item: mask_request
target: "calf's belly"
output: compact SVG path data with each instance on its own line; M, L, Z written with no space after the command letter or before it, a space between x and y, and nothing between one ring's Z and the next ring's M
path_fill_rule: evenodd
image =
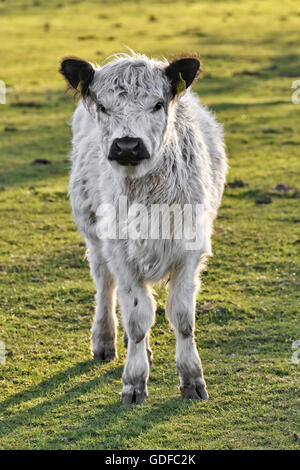
M128 270L133 273L135 277L144 279L148 281L159 281L165 277L173 266L180 262L184 252L184 247L181 241L167 240L120 240L114 241L106 240L103 244L103 253L109 264L114 267L111 270L116 271L125 265Z

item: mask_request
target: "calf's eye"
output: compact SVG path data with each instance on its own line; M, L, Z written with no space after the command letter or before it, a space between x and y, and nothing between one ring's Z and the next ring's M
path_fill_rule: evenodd
M156 112L163 108L163 103L161 102L159 102L154 106L153 111L154 112Z
M106 109L100 102L97 106L97 110L103 113L106 113Z

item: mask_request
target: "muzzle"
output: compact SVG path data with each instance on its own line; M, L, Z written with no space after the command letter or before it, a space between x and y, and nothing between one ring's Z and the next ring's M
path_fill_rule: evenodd
M130 165L135 166L142 162L143 160L151 158L141 138L126 137L115 139L112 143L108 157L109 160L118 162L121 165L126 166Z

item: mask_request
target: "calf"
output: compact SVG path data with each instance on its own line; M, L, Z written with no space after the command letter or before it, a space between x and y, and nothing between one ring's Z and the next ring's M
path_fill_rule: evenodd
M127 356L123 374L122 400L124 404L143 402L147 394L147 383L151 361L151 352L149 344L149 331L154 321L155 303L150 288L152 283L168 276L170 288L165 312L176 333L176 361L182 396L193 399L208 399L200 360L194 340L195 298L199 283L199 274L210 251L212 227L222 196L227 168L222 128L189 88L199 75L200 63L198 56L176 58L171 63L150 59L143 55L118 54L100 68L80 59L70 57L62 59L60 71L70 85L81 97L72 121L73 145L71 156L72 166L69 189L72 208L75 221L87 244L91 273L97 289L97 304L92 330L92 350L95 360L110 360L116 358L116 335L117 321L115 312L116 288L122 313L127 350ZM178 235L182 221L178 209L190 216L188 234ZM161 234L162 224L166 215L170 216L167 235ZM135 226L134 236L128 236L129 228ZM150 224L146 219L151 213L152 218Z

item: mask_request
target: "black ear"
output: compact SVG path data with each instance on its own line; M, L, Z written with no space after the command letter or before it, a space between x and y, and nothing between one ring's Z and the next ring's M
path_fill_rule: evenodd
M200 61L196 58L188 57L173 61L166 69L166 74L168 78L171 83L171 89L174 96L182 92L190 86L193 82L197 76L200 70Z
M88 93L88 89L94 77L95 71L92 65L86 61L76 58L64 58L61 63L60 73L64 76L67 81L74 89L78 91L85 97Z

